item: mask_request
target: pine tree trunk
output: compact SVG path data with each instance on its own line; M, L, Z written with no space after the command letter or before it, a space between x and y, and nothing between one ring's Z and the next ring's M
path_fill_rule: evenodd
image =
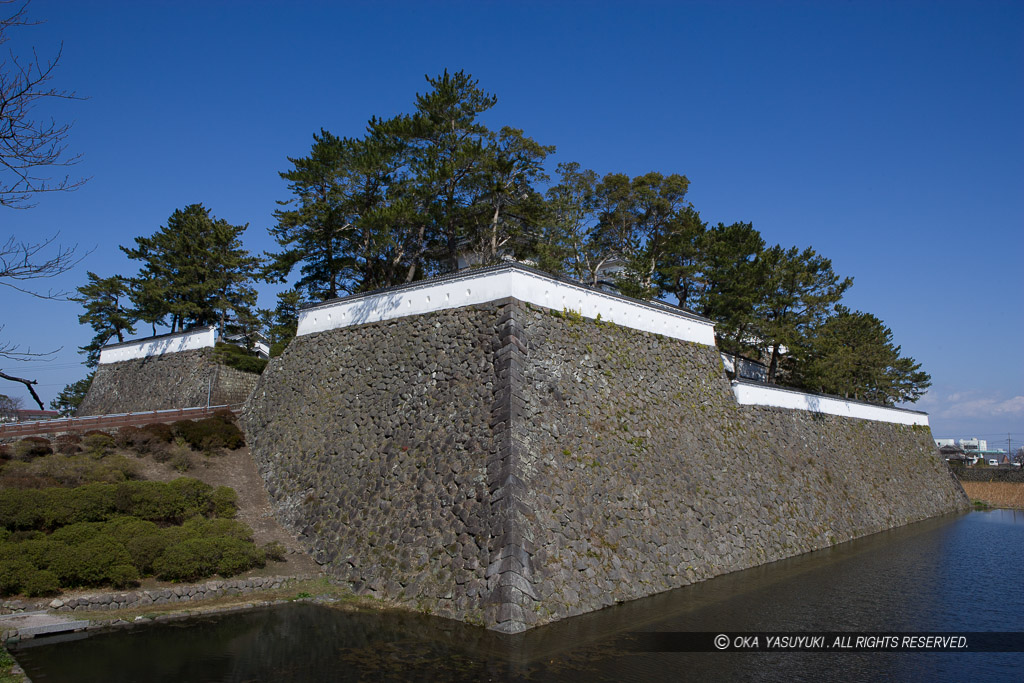
M779 357L779 345L775 343L772 347L772 351L768 373L767 381L771 384L775 384L775 377L778 365Z

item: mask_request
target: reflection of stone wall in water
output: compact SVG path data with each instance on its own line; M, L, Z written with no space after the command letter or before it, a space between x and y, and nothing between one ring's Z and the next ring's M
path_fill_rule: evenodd
M335 577L414 608L507 631L516 631L966 507L967 499L936 453L927 428L736 404L716 348L558 314L508 300L300 336L268 367L247 406L244 418L252 449L278 513Z
M212 348L204 348L99 365L89 390L76 415L82 416L206 406L209 397L209 405L230 405L243 403L256 383L258 375L242 372L215 362Z

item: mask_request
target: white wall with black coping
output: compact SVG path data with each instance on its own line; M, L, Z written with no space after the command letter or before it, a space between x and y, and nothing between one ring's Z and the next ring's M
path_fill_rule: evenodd
M241 371L215 362L213 348L200 348L101 364L97 368L92 384L77 412L76 416L85 416L184 408L211 405L229 405L243 403L257 382L258 375Z
M216 341L216 328L211 326L197 329L155 336L138 340L109 344L101 347L99 361L99 365L153 357L168 354L204 348L214 348Z
M508 299L304 334L267 367L243 414L248 438L278 515L331 574L368 593L385 596L419 610L513 632L945 513L966 509L969 501L936 452L929 428L772 407L742 406L736 401L716 348Z

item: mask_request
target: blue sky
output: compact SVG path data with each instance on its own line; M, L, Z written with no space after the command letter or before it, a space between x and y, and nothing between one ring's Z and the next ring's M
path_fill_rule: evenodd
M13 33L9 48L52 56L62 40L65 50L56 83L89 99L50 106L45 113L74 123L69 147L83 159L73 171L91 180L78 192L46 196L30 211L4 210L1 234L30 240L60 232L61 240L91 251L79 267L51 285L72 289L84 282L87 268L103 276L136 272L116 247L156 231L175 209L199 201L231 223L249 223L245 244L255 253L275 247L267 235L276 201L289 196L277 172L287 169L286 156L304 156L321 126L339 135L360 136L367 118L410 111L426 75L464 68L499 99L484 120L494 128L509 124L558 149L551 162L576 161L596 171L685 173L691 181L690 199L709 222L751 221L769 243L813 247L856 281L845 303L883 318L906 353L923 363L935 386L916 406L930 413L934 436L978 436L1024 443L1024 371L1021 364L1024 220L1024 3L1017 2L416 2L412 3L73 2L34 0L29 13L47 23ZM0 363L1 370L39 379L44 401L86 373L76 348L88 342L92 331L78 325L75 303L43 302L6 291L0 293L1 338L36 351L64 347L49 363ZM0 391L20 395L18 385L4 385ZM273 305L269 289L260 304Z

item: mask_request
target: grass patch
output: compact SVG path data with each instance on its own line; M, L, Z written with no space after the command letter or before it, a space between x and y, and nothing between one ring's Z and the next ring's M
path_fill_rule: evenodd
M1003 508L1014 509L1024 509L1024 482L980 482L962 481L961 483L965 491L977 509ZM977 507L980 503L986 507Z
M4 648L0 645L0 683L21 683L25 680L22 676L13 674L11 670L16 664L14 657Z

